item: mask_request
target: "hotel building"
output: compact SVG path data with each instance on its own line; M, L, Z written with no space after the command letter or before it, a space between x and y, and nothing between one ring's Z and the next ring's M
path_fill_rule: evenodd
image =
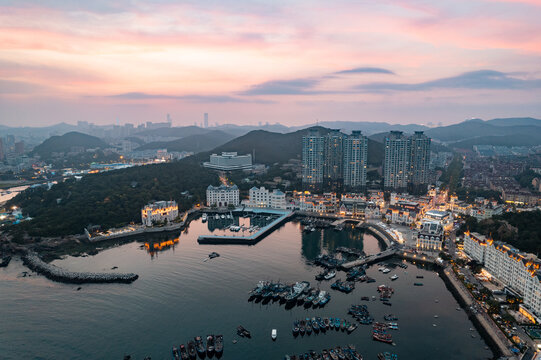
M214 154L210 155L210 161L203 163L203 166L212 169L225 171L242 170L251 170L253 165L252 164L252 155L249 154L245 155L238 155L237 152L222 152L222 155Z
M256 188L258 187L252 187L249 192L249 200L248 204L252 207L266 207L278 209L286 209L286 203L285 194L281 191L279 189L275 189L271 192L264 187Z
M143 225L147 226L151 226L156 223L161 222L167 222L172 221L178 217L178 204L174 201L159 201L157 202L151 203L142 208L141 213L142 221Z
M230 186L222 185L216 187L209 185L206 191L207 206L226 207L230 205L236 206L239 205L239 188L235 185Z
M423 219L421 224L420 229L417 235L416 247L421 249L428 250L441 251L443 246L444 236L444 230L442 225L440 221L435 220Z

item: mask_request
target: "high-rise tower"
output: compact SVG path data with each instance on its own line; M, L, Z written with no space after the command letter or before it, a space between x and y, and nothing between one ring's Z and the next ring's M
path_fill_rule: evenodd
M389 189L403 190L406 189L408 182L408 176L410 168L409 163L410 157L409 146L409 141L407 137L405 137L402 131L391 131L385 140L384 176L384 188Z
M321 136L318 131L312 130L305 136L303 136L302 142L302 180L303 184L312 185L318 185L322 184L323 180L324 150L324 137Z
M366 184L367 164L367 156L368 142L366 137L362 135L361 131L353 131L351 135L345 138L343 144L343 172L344 186L347 188L351 188L360 189L365 188Z
M409 178L409 182L414 186L425 185L429 183L429 173L430 155L431 139L425 135L423 131L416 131L409 139L410 156L409 165L410 169Z
M330 188L334 189L338 189L342 188L343 182L343 142L345 135L338 130L332 130L324 137L324 171L323 175L324 179L324 184Z

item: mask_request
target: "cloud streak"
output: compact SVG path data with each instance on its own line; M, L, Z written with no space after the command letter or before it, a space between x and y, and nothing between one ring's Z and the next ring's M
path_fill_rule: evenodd
M150 94L142 92L131 92L127 93L124 93L106 96L112 98L130 100L154 100L158 99L179 100L200 103L272 103L272 101L266 100L249 100L226 95L196 95L198 94L181 95Z
M392 71L387 69L374 67L360 67L356 68L335 72L334 74L387 74L394 75L396 74Z

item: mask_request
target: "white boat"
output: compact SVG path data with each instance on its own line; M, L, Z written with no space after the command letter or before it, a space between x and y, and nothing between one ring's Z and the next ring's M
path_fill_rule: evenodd
M205 222L207 221L207 214L205 213L203 213L202 217L202 221Z
M383 267L381 267L377 269L379 270L377 271L382 271L386 268Z
M386 274L390 272L391 270L387 268L383 269L382 272Z
M220 216L217 214L215 214L215 218L216 220L220 219Z
M225 215L222 214L221 217L221 219L225 219Z
M327 280L329 280L335 277L336 276L336 272L337 271L333 270L324 275L324 279Z
M395 274L389 278L394 281L394 280L398 279L398 275Z
M276 329L272 329L271 334L271 336L272 340L276 340L277 336L277 331Z

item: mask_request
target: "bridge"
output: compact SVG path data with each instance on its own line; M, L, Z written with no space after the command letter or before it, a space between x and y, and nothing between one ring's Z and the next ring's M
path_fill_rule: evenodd
M437 259L432 256L423 253L419 253L409 250L399 249L393 248L389 248L377 254L372 255L361 258L342 264L341 267L344 271L358 266L370 265L395 256L411 261L428 263L435 264L438 262Z

